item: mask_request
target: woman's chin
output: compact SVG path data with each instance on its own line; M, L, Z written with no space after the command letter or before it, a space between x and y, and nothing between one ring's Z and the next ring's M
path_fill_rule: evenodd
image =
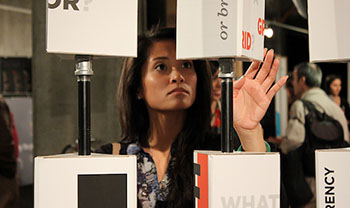
M191 104L185 103L179 103L175 105L170 109L177 110L185 110L189 108L190 108Z
M151 108L152 109L162 111L176 111L187 110L192 104L191 102L187 101L178 101L174 102L168 103L163 103L161 106L157 105L150 106Z
M217 102L220 101L221 96L212 96L213 100Z

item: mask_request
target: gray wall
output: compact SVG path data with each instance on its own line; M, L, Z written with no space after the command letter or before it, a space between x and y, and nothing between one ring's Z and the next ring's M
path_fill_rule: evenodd
M33 0L32 5L33 39L33 51L32 68L33 86L34 150L34 155L41 155L56 154L61 152L65 145L73 143L78 138L77 117L77 83L74 75L75 65L73 60L62 60L56 55L46 53L45 49L46 33L45 34L46 21L45 0ZM106 59L93 60L93 69L95 74L91 78L91 133L92 137L97 139L98 143L91 145L94 147L115 140L119 135L119 126L116 105L116 93L120 72L121 60L116 58L110 58Z
M32 21L31 16L31 0L0 0L0 56L5 57L32 57L32 29L31 25Z

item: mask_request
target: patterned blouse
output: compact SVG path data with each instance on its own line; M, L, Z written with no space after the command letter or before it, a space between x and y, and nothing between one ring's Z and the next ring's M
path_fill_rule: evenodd
M221 104L219 100L217 103L216 101L216 105L215 110L211 115L211 124L212 132L219 134L221 133Z
M169 175L168 177L169 168L174 164L174 160L173 156L170 160L167 172L162 181L158 182L157 172L155 164L150 154L146 153L142 148L138 142L134 143L128 145L127 150L128 155L137 155L137 195L140 202L143 208L152 208L156 206L156 201L166 201L169 191L168 186L169 188Z

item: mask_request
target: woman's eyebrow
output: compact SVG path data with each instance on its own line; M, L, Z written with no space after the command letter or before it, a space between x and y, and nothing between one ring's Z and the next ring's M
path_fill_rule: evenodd
M151 60L161 60L168 59L168 57L164 57L166 56L162 57L156 57Z

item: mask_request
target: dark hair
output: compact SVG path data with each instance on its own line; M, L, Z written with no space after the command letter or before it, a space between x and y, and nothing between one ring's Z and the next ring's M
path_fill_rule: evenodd
M295 66L296 71L297 69L298 80L302 78L303 77L305 77L305 82L308 87L319 87L321 86L322 78L322 72L319 66L315 64L304 62Z
M337 79L341 80L341 77L337 75L333 74L332 74L330 75L329 75L325 78L324 89L327 94L331 94L330 86L333 81Z
M288 79L287 79L285 87L292 92L293 92L293 83L292 85L293 77L293 73L288 73Z
M215 74L219 69L219 62L217 61L209 61L210 71L211 71L211 75L214 76Z
M205 135L205 130L210 126L210 107L211 79L207 63L208 62L195 60L193 62L197 77L196 97L192 106L186 110L186 116L183 127L172 146L175 150L173 157L175 157L175 163L169 172L170 182L168 199L169 203L169 207L184 207L186 203L192 202L193 198L193 151L196 145ZM123 142L121 143L127 143L139 141L141 145L148 145L147 136L149 128L149 117L145 102L142 100L137 99L138 92L141 87L141 70L149 55L149 49L155 42L165 40L176 40L176 32L174 28L166 28L162 29L154 29L149 33L138 37L138 49L137 58L127 58L124 62L118 92L118 96L119 100L118 104Z

